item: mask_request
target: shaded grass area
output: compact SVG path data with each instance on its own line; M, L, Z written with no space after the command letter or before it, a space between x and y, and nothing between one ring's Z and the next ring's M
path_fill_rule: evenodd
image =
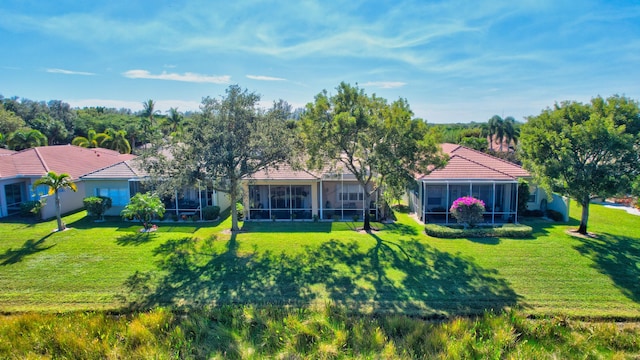
M0 358L88 358L113 359L121 358L240 359L286 358L333 359L339 358L432 359L496 359L507 358L530 359L637 358L640 353L640 326L632 323L620 325L612 323L585 322L559 317L529 319L515 311L499 314L487 313L478 317L455 317L446 321L430 321L410 316L390 314L373 317L353 314L342 306L326 305L315 308L289 308L281 306L228 305L214 308L206 308L184 314L160 308L145 312L114 316L101 312L54 314L21 314L0 316Z
M533 219L525 222L534 229L532 239L437 239L426 236L421 225L402 212L397 212L395 224L373 224L379 230L368 234L355 231L363 223L301 222L260 222L243 224L243 232L232 235L222 232L231 226L227 216L214 223L160 223L158 231L148 234L139 233L140 226L114 218L98 224L81 212L66 216L64 220L73 230L53 234L54 221L39 223L4 222L0 224L0 292L0 311L54 311L107 309L113 311L140 309L163 305L189 309L228 304L270 304L312 306L329 302L353 311L380 314L413 314L421 316L444 316L473 314L517 308L530 315L565 314L572 316L602 318L638 318L640 311L638 279L640 217L596 205L591 208L590 231L600 234L597 239L578 239L565 234L567 229L577 225L578 208L572 207L574 217L568 225Z

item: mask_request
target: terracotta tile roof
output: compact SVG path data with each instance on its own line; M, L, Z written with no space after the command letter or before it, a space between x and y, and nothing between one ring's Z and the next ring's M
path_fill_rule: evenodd
M132 160L128 160L115 164L106 167L89 173L81 177L83 179L129 179L142 177L147 176L147 173L139 168L136 162Z
M56 145L28 149L4 156L0 156L0 177L29 176L36 177L44 175L49 171L54 171L58 173L68 173L73 179L77 179L82 176L96 170L124 161L129 160L136 156L128 154L121 154L116 151L106 149L96 148L89 149L70 145Z
M298 180L314 180L319 179L319 176L309 171L303 170L294 170L290 165L286 164L279 164L278 166L264 170L258 172L249 177L245 178L247 180L289 180L293 179Z
M9 155L14 153L17 152L12 150L1 148L0 148L0 156L7 155Z
M529 173L521 167L506 161L484 153L456 144L445 143L441 145L443 151L450 156L450 160L444 168L436 170L427 175L419 175L416 179L423 180L443 180L447 179L456 180L465 180L469 179L478 180L515 180L522 177L530 177Z

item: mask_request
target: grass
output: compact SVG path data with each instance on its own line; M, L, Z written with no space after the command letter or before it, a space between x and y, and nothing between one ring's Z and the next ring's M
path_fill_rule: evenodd
M328 302L365 313L434 316L466 315L516 308L528 315L639 319L640 308L640 240L637 233L640 217L592 204L589 230L599 235L594 239L573 238L565 233L568 228L577 227L578 208L572 207L573 217L568 225L539 220L525 221L534 228L532 239L437 239L426 236L422 227L404 213L397 213L398 221L394 224L374 224L381 230L370 234L355 232L355 223L265 222L244 224L244 232L232 236L222 231L230 227L230 218L216 223L160 223L159 231L149 234L137 233L140 226L114 219L97 224L80 212L66 216L64 220L73 230L53 234L54 222L35 223L3 222L0 226L0 275L0 312L96 310L122 311L160 306L173 306L186 309L225 304L319 306Z
M4 316L0 326L0 358L63 358L102 359L138 358L170 359L260 359L264 358L353 359L373 358L380 359L505 359L509 358L530 359L636 358L640 353L640 328L635 324L621 324L579 321L558 317L531 320L513 311L499 315L488 313L478 317L455 317L447 321L429 321L404 315L360 316L347 313L343 307L328 305L316 308L290 308L279 306L226 305L215 308L204 308L183 315L163 308L116 317L103 313L23 314Z

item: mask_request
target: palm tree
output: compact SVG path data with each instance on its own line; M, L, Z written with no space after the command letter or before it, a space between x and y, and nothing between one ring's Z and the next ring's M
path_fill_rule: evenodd
M176 109L178 108L170 108L168 112L169 114L170 115L166 118L166 122L169 132L170 133L174 133L179 129L183 119L183 115Z
M143 129L147 132L153 127L154 123L154 117L158 112L155 108L155 102L150 99L144 102L143 103L143 109L142 116L144 119L148 119L148 121L143 121Z
M510 148L512 141L517 146L519 136L520 134L520 130L516 123L515 118L509 116L504 119L504 133L506 141Z
M60 189L69 189L75 192L77 191L77 186L72 180L69 174L65 173L57 174L51 170L44 176L33 183L34 190L37 186L42 185L48 186L49 190L47 194L55 196L55 200L57 223L58 227L57 231L63 231L66 226L62 223L59 193Z
M126 131L122 130L114 131L110 137L109 144L109 149L116 150L122 154L127 154L131 153L131 147L129 142L126 137L127 135Z
M16 130L8 135L6 141L7 145L9 149L18 151L39 146L46 146L48 142L46 136L37 130Z
M489 119L487 129L488 134L489 138L490 148L492 152L493 150L494 137L497 133L499 125L502 120L500 116L496 115L495 115Z
M103 143L108 136L106 133L97 133L94 129L89 130L86 138L81 136L76 137L72 140L72 144L78 146L88 148L94 148L101 147Z

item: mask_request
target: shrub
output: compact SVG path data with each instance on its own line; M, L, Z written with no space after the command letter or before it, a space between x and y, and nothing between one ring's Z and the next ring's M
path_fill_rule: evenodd
M523 216L528 217L540 217L544 216L544 212L541 210L527 210L523 212Z
M450 209L452 216L456 218L458 222L462 224L466 227L474 227L478 223L483 222L483 214L485 210L485 205L483 201L469 196L461 197L454 201Z
M425 233L430 236L440 238L472 238L495 237L522 238L530 237L532 233L532 228L529 226L518 224L506 224L500 227L479 227L471 229L462 229L451 226L447 226L434 224L425 224Z
M85 208L89 214L98 218L98 219L102 219L104 214L108 209L112 207L112 199L108 197L102 196L93 196L91 197L87 197L83 199L83 203Z
M547 217L557 222L561 222L564 221L564 217L563 214L557 211L549 209L548 211L547 209Z
M31 201L27 201L20 204L20 210L21 216L37 217L40 215L40 211L44 205L41 201L37 200L33 200Z
M319 221L319 217L318 214L314 214L312 218L313 218L313 222L317 222Z
M528 183L524 180L520 178L518 185L518 200L517 211L520 213L525 213L527 210L527 204L529 199L530 193L530 187Z
M203 216L205 220L213 220L219 217L220 211L220 207L218 206L207 206L203 208Z
M239 202L237 203L236 204L236 208L237 218L240 220L244 219L244 207L241 202L240 204Z

